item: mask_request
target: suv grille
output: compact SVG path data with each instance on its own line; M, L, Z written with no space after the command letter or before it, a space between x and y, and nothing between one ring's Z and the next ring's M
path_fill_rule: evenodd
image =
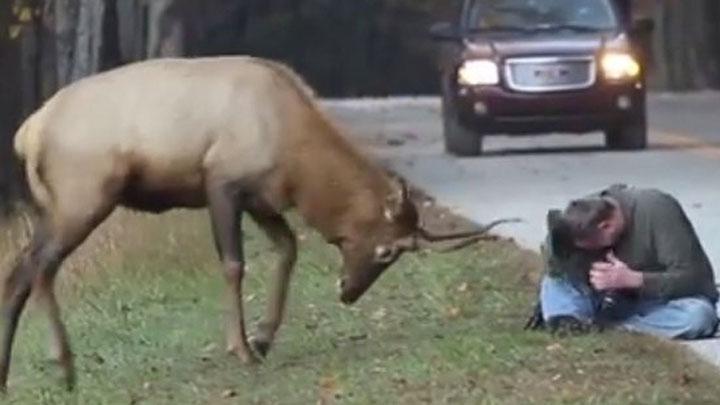
M593 57L544 57L540 58L519 58L507 59L505 67L505 74L508 85L512 90L527 92L540 92L585 89L593 85L596 79L596 65Z

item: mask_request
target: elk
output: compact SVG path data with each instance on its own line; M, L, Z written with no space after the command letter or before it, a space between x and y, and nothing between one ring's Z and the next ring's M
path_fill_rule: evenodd
M214 239L225 279L227 350L245 363L253 363L268 353L283 317L292 269L296 260L296 237L281 213L293 207L311 227L341 251L344 268L340 281L340 301L353 304L400 255L433 241L483 237L489 228L450 235L434 235L420 227L417 210L404 183L364 157L322 111L310 87L290 68L278 62L245 56L161 59L127 65L77 81L59 91L24 122L14 137L15 152L24 163L26 177L36 211L33 235L4 282L0 358L0 389L6 389L16 324L32 291L51 325L51 351L62 369L67 389L73 389L75 378L72 353L52 284L63 260L118 206L155 213L175 208L208 208ZM242 247L241 214L248 213L279 250L280 261L268 299L267 310L252 339L247 338L243 313L242 286L245 265Z

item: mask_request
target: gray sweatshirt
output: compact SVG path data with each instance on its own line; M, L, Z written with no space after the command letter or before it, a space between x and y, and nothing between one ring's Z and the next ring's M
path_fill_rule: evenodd
M616 185L591 196L608 196L618 201L627 222L626 228L613 248L616 256L634 270L643 272L644 283L638 292L641 297L669 300L676 298L698 295L705 296L714 303L719 299L712 267L689 220L677 200L671 196L659 190L628 187ZM550 276L567 276L576 280L582 278L587 279L587 274L593 261L604 260L603 253L577 250L568 257L559 257L552 252L551 244L547 242L543 249L547 271Z

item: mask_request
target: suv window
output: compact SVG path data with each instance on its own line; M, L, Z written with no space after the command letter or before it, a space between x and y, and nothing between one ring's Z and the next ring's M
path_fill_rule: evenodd
M551 29L562 29L613 30L617 25L615 14L609 0L471 0L467 15L466 26L469 30L491 31L496 30L518 30L527 31Z

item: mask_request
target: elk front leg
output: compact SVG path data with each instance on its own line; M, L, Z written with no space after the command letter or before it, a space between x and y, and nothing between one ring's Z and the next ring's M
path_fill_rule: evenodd
M20 257L10 276L6 279L3 304L5 307L3 313L5 323L0 370L0 388L4 389L6 385L13 342L17 324L32 288L36 290L41 304L49 315L51 326L51 337L59 363L63 371L66 385L69 390L73 389L75 382L75 374L70 347L65 330L59 315L59 308L52 289L53 281L63 259L74 247L74 243L64 244L59 242L57 237L47 236L44 231L37 231L31 244Z
M240 196L227 185L219 185L208 188L208 200L215 243L220 258L222 262L226 284L225 298L226 312L225 317L227 337L227 350L238 357L243 363L253 363L257 360L247 345L243 308L242 285L244 274L244 262L241 233L241 223L242 211L238 202Z
M259 324L255 335L252 339L253 346L259 354L265 357L273 342L276 333L282 321L286 304L289 284L292 272L297 256L297 248L295 236L282 216L276 213L268 214L263 214L256 212L251 212L254 219L272 241L280 254L280 258L274 279L270 286L270 292L265 317Z

